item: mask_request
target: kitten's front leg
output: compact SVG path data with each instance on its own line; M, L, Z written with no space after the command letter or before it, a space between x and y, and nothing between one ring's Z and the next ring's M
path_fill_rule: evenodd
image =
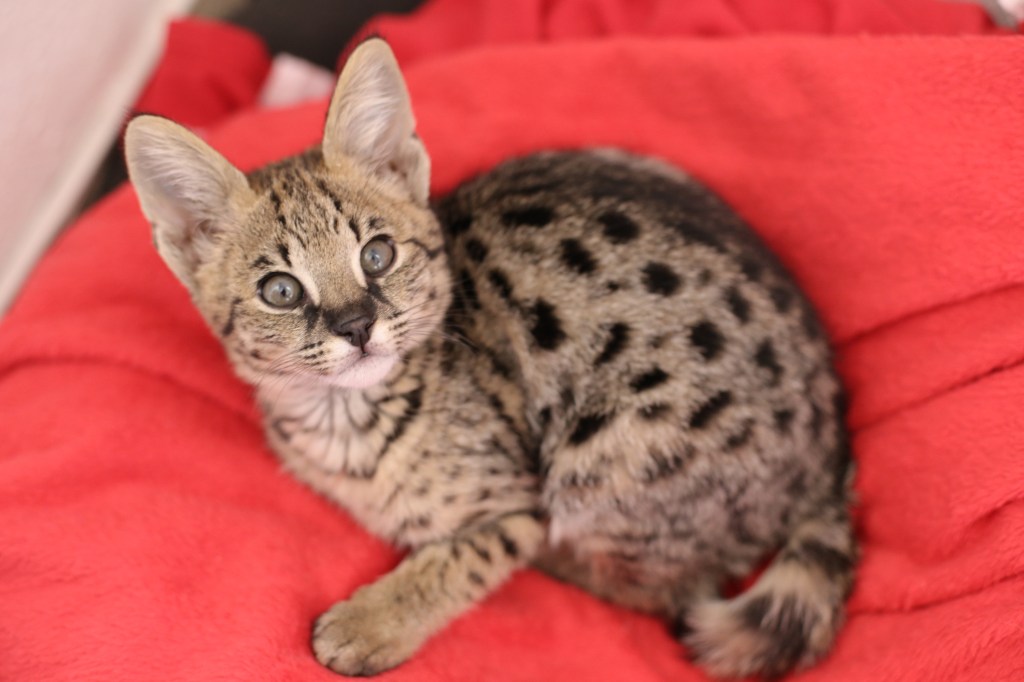
M514 513L462 532L450 539L427 544L414 551L391 572L370 585L358 589L350 599L338 603L320 617L315 625L312 644L317 659L330 669L348 676L373 675L404 662L431 636L499 586L515 570L528 564L536 554L545 534L543 526L533 513Z

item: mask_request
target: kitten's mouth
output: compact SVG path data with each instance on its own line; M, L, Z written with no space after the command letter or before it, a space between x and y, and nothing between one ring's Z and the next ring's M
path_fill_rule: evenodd
M329 384L344 388L368 388L382 382L397 362L399 356L367 346L353 354L350 360L326 377Z

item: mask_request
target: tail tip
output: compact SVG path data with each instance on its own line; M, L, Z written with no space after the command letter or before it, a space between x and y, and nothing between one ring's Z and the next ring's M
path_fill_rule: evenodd
M769 678L779 677L791 671L811 665L827 653L835 636L839 614L833 609L823 612L792 594L761 593L745 595L731 601L717 600L696 604L677 625L676 629L693 660L712 675L722 678L738 678L753 675Z

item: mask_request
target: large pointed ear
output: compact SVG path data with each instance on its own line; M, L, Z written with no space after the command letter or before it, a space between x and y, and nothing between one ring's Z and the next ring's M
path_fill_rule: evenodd
M357 163L372 174L398 181L417 203L425 206L428 198L430 162L423 145L415 133L415 123L406 86L393 53L385 41L375 38L365 41L356 48L343 68L329 108L322 147L325 160L329 166L341 163L346 158Z
M238 222L238 217L256 199L243 173L187 129L162 117L144 115L136 117L129 123L125 135L125 152L128 170L143 211L153 226L155 246L170 268L190 291L195 291L195 272L200 265L209 259L219 236Z

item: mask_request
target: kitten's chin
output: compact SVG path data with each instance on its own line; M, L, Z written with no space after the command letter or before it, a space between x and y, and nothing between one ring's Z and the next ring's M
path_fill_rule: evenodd
M335 374L325 378L326 383L339 388L358 389L365 389L382 383L398 361L398 355L383 355L371 354L361 358L345 369Z

